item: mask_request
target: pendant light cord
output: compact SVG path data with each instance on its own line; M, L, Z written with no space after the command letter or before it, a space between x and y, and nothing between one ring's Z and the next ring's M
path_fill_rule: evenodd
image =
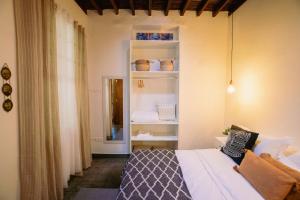
M231 30L231 75L230 84L232 84L233 70L233 38L234 37L233 33L234 35L233 30L234 32L233 25L234 25L233 22L233 13L231 19L232 19Z

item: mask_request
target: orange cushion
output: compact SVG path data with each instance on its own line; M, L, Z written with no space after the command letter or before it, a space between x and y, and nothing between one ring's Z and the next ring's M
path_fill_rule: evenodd
M293 187L294 187L296 183L296 179L285 173L276 167L272 165L263 159L257 156L251 151L247 151L244 159L241 164L237 169L237 170L266 200L284 200L290 192Z
M264 153L260 155L260 157L269 163L281 170L295 179L296 179L297 182L296 187L294 187L287 197L286 199L289 200L300 199L300 172L289 167L282 163L277 160L273 159L270 154L268 154Z

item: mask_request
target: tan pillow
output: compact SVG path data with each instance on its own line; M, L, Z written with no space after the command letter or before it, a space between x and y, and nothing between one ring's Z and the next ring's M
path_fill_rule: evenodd
M269 154L264 153L260 155L260 157L269 163L281 170L295 179L296 179L297 182L296 187L293 188L289 194L286 199L289 200L299 200L300 198L300 172L289 167L282 163L277 160L273 159L270 154Z
M242 174L245 179L267 200L284 200L287 196L296 183L296 179L285 173L279 169L270 164L263 159L257 156L251 151L247 151L246 155L241 164L238 168L236 168L239 173Z

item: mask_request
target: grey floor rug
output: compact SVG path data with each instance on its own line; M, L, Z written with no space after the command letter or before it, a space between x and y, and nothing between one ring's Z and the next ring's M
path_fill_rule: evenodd
M79 192L76 195L74 199L75 200L115 200L118 192L118 189L100 188L80 188Z

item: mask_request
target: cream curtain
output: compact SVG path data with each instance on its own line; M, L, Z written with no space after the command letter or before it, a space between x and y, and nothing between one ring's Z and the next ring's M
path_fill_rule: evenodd
M63 199L62 167L61 160L61 154L58 102L56 58L55 7L53 0L14 0L17 46L17 63L19 115L20 153L20 164L21 200L56 200Z
M79 128L79 122L76 98L75 81L75 62L74 45L75 37L73 25L74 21L63 8L58 7L56 14L57 52L57 62L58 80L59 102L60 127L62 150L62 157L63 179L64 187L68 188L68 181L71 175L81 174L82 170L81 145L80 141L81 139Z
M88 83L88 79L86 59L86 44L85 31L83 27L79 25L75 21L74 25L75 41L74 39L75 57L75 72L77 105L79 114L79 122L81 141L81 147L82 165L84 169L85 169L91 166L91 153L90 132L89 109L89 104Z

